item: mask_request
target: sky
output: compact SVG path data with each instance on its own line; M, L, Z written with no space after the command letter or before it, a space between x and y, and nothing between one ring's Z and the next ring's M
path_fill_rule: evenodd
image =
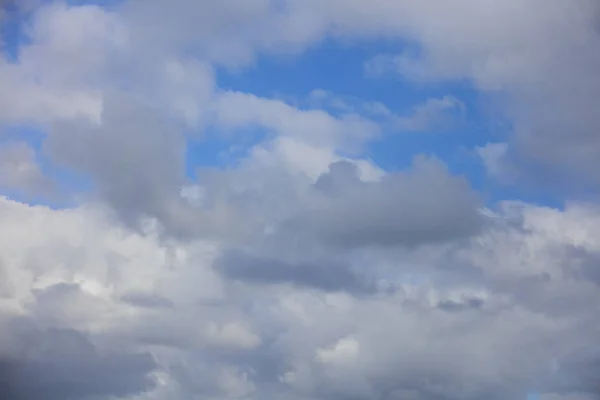
M68 0L1 0L0 17L0 399L17 400L597 400L600 395L600 128L597 100L600 94L600 4L595 0Z

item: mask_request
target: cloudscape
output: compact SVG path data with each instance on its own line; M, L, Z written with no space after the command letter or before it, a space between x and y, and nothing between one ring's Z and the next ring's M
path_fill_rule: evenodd
M599 0L2 0L0 8L0 400L600 400L600 4Z

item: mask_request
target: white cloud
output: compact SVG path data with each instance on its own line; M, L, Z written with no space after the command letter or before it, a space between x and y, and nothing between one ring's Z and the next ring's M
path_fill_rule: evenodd
M469 80L476 88L494 96L504 105L503 111L515 125L514 138L508 144L516 149L511 154L512 161L520 168L540 178L567 181L569 185L598 185L595 173L597 142L594 137L600 123L597 113L593 109L594 100L600 91L600 81L596 72L600 64L600 58L594 50L600 42L597 26L597 21L600 10L597 2L585 0L571 2L530 0L486 3L467 0L448 3L437 2L413 4L406 2L393 2L383 0L370 5L371 9L362 19L357 18L363 6L357 2L344 6L338 1L327 2L335 8L338 21L348 33L392 33L412 41L419 51L405 51L399 55L385 55L377 57L368 65L368 71L378 73L392 70L416 81L435 82Z
M507 176L507 172L504 157L505 157L509 146L505 143L489 143L484 146L476 148L476 153L480 158L488 174L501 179Z
M1 118L12 122L21 120L46 123L57 118L70 118L85 117L98 122L102 111L102 99L101 94L103 79L109 72L112 52L124 52L127 46L125 29L115 16L96 6L67 7L61 4L52 4L35 11L28 33L32 43L19 49L19 60L15 63L10 63L3 59L0 63L0 76L6 89L0 98L3 104Z
M208 327L207 333L210 339L216 343L214 344L251 349L256 347L261 344L261 339L255 334L240 324L234 323L228 323L221 327L220 328L213 323L210 323Z
M367 116L381 125L383 130L389 130L395 132L443 132L455 129L465 120L466 112L466 105L454 96L448 95L438 98L429 98L421 104L416 105L406 112L394 112L381 102L373 101L366 101L353 97L339 96L321 89L315 89L308 95L308 105L321 107L340 113L354 113Z
M218 378L219 385L226 394L228 398L236 399L249 398L250 396L256 389L255 385L249 380L247 373L240 373L234 370L226 369L221 372Z
M335 94L322 89L315 89L309 93L308 100L309 104L316 106L330 108L340 112L354 112L368 115L372 117L388 117L393 112L384 104L377 101L365 101L359 98L335 95Z
M220 95L215 106L215 124L224 129L238 129L250 126L258 126L283 136L287 136L301 140L309 145L354 151L367 141L376 137L379 132L379 128L376 124L353 113L345 114L337 118L321 110L299 110L279 100L264 99L248 94L232 92L225 92Z
M360 344L356 339L349 337L338 340L333 346L317 349L316 355L316 359L320 362L328 364L344 364L353 361L358 356L360 349Z
M411 115L396 117L393 121L398 130L411 132L444 131L452 129L463 120L466 109L464 103L452 96L445 96L438 99L435 98L429 99L423 104L415 107Z
M157 239L117 228L97 210L82 208L62 211L3 200L0 206L0 255L5 286L1 301L3 318L31 319L39 328L76 329L88 332L91 341L104 352L125 348L149 351L159 363L157 367L166 377L156 393L193 392L236 397L282 393L317 396L342 392L341 381L369 396L382 395L384 390L415 390L421 397L445 392L449 398L474 397L481 393L514 396L527 390L527 384L545 382L544 389L563 390L548 368L557 359L565 377L580 391L588 389L579 368L590 368L584 351L596 342L597 311L591 306L600 297L600 274L593 275L596 265L583 256L597 257L600 248L595 221L600 217L595 207L573 206L563 212L546 208L507 205L498 223L464 246L442 253L428 264L430 278L422 284L429 294L407 290L363 298L322 294L301 289L254 288L211 278L210 247L199 242L162 244ZM123 301L122 294L145 291L168 300L166 308ZM414 382L434 375L443 380L470 380L470 387L424 384L414 387ZM214 381L201 381L191 386L188 380L202 375L209 366L215 370ZM214 284L221 285L227 296L214 292ZM573 248L579 249L581 256L572 257ZM321 374L319 365L327 366L327 373ZM469 295L466 286L479 288ZM3 337L15 338L4 328ZM474 296L480 299L477 303L466 301Z

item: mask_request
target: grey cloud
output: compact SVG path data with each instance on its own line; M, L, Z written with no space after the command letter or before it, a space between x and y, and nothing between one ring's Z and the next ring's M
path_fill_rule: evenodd
M153 383L148 374L154 370L156 365L149 353L131 354L119 354L99 355L92 343L81 333L68 329L38 330L26 324L14 323L21 326L15 330L18 335L19 349L12 349L12 355L4 355L0 360L0 398L8 400L35 400L43 398L50 400L82 400L131 395L146 391L153 387Z
M278 170L265 178L265 169L217 174L203 212L215 216L209 229L222 226L221 245L237 248L228 229L249 231L250 253L225 253L214 266L223 276L250 284L229 286L218 309L194 302L195 276L181 271L200 270L204 261L183 261L167 273L180 300L163 308L171 300L130 292L119 300L152 309L135 310L149 316L140 323L122 303L86 293L74 284L59 284L33 293L34 306L25 309L37 323L68 328L48 331L26 330L12 336L31 337L31 343L17 344L4 358L4 394L34 400L42 389L59 399L131 395L153 388L146 375L156 367L150 356L137 354L102 355L73 325L102 321L105 302L115 309L119 323L102 327L129 333L132 347L147 338L169 338L172 349L153 346L153 352L181 359L181 371L169 370L170 377L190 391L179 399L210 395L242 399L256 387L255 397L291 399L521 399L532 389L570 393L596 393L599 293L593 252L584 255L553 250L554 242L569 242L583 237L596 247L598 234L576 219L579 230L554 239L552 230L567 214L542 215L537 233L526 227L487 230L477 209L482 204L463 179L453 176L437 161L418 159L412 170L386 175L381 182L361 182L351 163L337 163L309 189ZM280 43L301 45L319 35L332 20L341 34L395 34L420 40L428 57L424 63L405 64L437 78L472 77L482 89L509 93L520 129L510 146L522 149L511 154L519 161L548 162L574 170L595 171L594 110L596 88L595 34L587 36L598 6L593 1L527 0L481 3L466 1L429 3L385 0L374 2L323 0L281 1L272 26L272 2L254 1L232 8L234 2L160 1L129 2L123 15L135 17L134 36L147 34L148 43L198 52L212 59L227 62L251 59L254 48L273 49ZM109 202L131 226L147 215L156 217L172 232L194 232L199 219L177 196L183 179L183 137L153 116L154 111L135 107L119 96L107 98L101 127L87 122L56 123L45 145L54 159L90 175L100 198ZM423 268L433 278L401 293L362 297L293 289L314 287L326 291L368 292L371 286L342 262L317 264L314 260L359 260L370 250L378 253L366 267L375 272L379 263L389 265L394 280L403 285L401 253L427 243L431 251L447 241L454 245L437 259L415 257L407 269ZM268 344L243 357L199 346L197 321L212 317L221 322L248 318L268 334ZM95 283L105 275L101 261L82 269L55 247L56 228L69 229L58 221L46 233L54 264L39 270L39 278L56 278L52 265L69 264L74 273ZM465 284L482 286L491 302L506 305L488 313L478 300L429 302L431 291ZM467 253L478 274L466 267L444 282L454 252ZM31 283L25 271L2 270L18 284L19 295L30 300ZM37 250L36 246L7 248L7 261ZM215 329L222 345L242 334L233 330ZM290 284L289 289L277 294L251 284ZM156 283L144 271L145 257L131 252L147 284ZM335 345L348 335L355 335L358 347ZM328 363L316 360L315 353L328 348ZM113 240L125 246L135 245L119 236ZM106 287L120 278L106 276ZM35 224L31 236L46 226ZM108 240L95 250L114 245ZM229 367L236 373L218 374ZM169 393L154 398L174 399ZM12 225L3 231L9 239ZM547 148L541 139L548 132Z
M483 299L475 298L466 298L461 301L451 300L446 300L438 302L437 307L445 311L453 312L457 312L472 309L478 309L482 307L484 303Z
M598 259L595 252L568 244L560 243L547 244L546 248L538 248L527 241L532 234L523 226L506 226L498 225L484 233L483 237L492 238L507 234L512 236L511 245L503 250L502 254L485 253L486 245L470 244L470 251L484 254L490 264L495 266L488 269L472 265L464 270L470 275L464 275L458 278L464 282L469 279L485 286L490 291L508 296L509 300L522 307L559 319L577 315L582 316L587 313L590 304L594 304L600 300L600 294L597 277ZM540 264L546 264L546 268L540 268L531 261L520 266L510 261L519 254L531 252ZM455 267L452 272L460 272ZM471 270L474 266L476 271Z
M597 350L586 349L573 352L561 360L556 360L553 366L556 371L557 379L547 383L549 392L559 393L566 396L575 394L587 396L594 398L600 397L600 381L597 379L600 374L600 355Z
M575 246L567 246L565 252L571 262L563 267L565 275L583 281L591 282L600 287L600 254Z
M34 289L31 291L35 300L29 307L30 313L39 323L54 327L67 326L73 328L85 328L86 322L91 320L92 316L107 311L102 301L96 297L84 292L78 284L61 282L42 289Z
M599 144L597 137L600 123L595 100L600 94L600 79L597 72L600 67L600 24L600 5L597 1L579 0L565 3L561 1L526 0L522 1L508 1L491 5L467 1L432 7L404 2L382 1L372 7L369 21L358 20L360 6L344 9L336 2L338 17L349 32L356 32L366 25L380 32L386 29L393 31L399 36L415 40L420 49L419 54L406 52L397 56L379 56L368 65L370 72L379 73L392 70L412 79L429 82L469 80L480 90L491 95L495 106L500 105L501 115L510 119L514 128L510 136L504 162L520 172L523 184L540 183L578 196L582 188L599 188L597 173Z
M332 165L328 173L320 177L314 186L320 193L317 201L286 224L286 228L304 231L331 244L348 247L376 245L387 246L411 246L457 240L468 237L478 232L484 221L478 210L480 205L479 198L463 178L451 176L441 161L418 156L411 170L385 175L380 182L363 182L359 180L353 165L343 161Z
M331 165L328 172L319 177L313 185L300 186L306 193L302 195L292 190L294 183L292 176L282 180L261 182L259 175L250 187L258 186L261 190L238 191L236 195L230 198L235 209L241 208L238 225L242 226L255 216L266 218L265 222L255 221L255 235L246 244L254 247L249 252L233 250L227 251L214 263L215 269L225 277L251 283L269 284L284 283L330 291L347 291L351 293L373 293L378 291L373 279L375 272L368 267L369 260L360 265L360 254L350 255L346 251L358 251L370 246L389 248L395 246L409 248L430 244L460 241L478 233L486 221L479 211L479 198L462 178L450 175L443 164L437 160L421 157L416 159L413 167L405 172L393 173L376 182L364 182L359 179L356 164L344 160ZM239 177L245 177L243 170L226 175L221 174L215 184L230 193L233 186L239 185ZM270 233L257 233L266 227L272 226ZM278 184L276 193L271 190L273 184ZM212 197L209 185L207 194Z
M288 260L254 255L238 251L228 251L215 261L216 270L231 279L252 283L267 284L281 284L285 283L303 287L313 288L328 291L347 291L357 293L371 293L375 290L374 286L367 281L366 277L362 277L348 266L338 262L330 261L293 262Z
M173 308L173 303L169 300L156 294L148 293L127 293L121 297L121 300L125 302L141 308Z
M134 28L135 38L141 46L188 50L192 49L201 56L212 61L235 68L252 62L258 51L284 53L299 52L315 41L320 39L326 27L313 19L316 15L312 12L306 13L293 2L286 1L278 3L253 0L241 3L234 0L199 2L188 0L171 0L167 3L163 0L152 0L143 2L125 2L119 10L130 22Z
M213 259L187 257L199 250L195 244L174 244L173 252L182 261L170 269L144 269L153 248L141 244L142 255L131 249L131 263L147 285L157 284L165 272L173 281L173 291L159 292L168 299L178 297L171 308L140 309L132 316L130 307L118 299L104 300L104 294L96 296L72 284L59 284L33 293L36 304L26 309L35 322L75 330L77 324L100 326L103 333L90 336L90 341L105 344L101 348L122 352L148 345L169 382L145 398L186 400L195 396L242 397L241 392L268 398L299 399L399 399L403 398L453 400L490 398L499 400L520 399L533 388L560 392L591 391L594 360L580 355L596 348L598 287L582 281L573 287L568 277L558 274L552 280L526 279L568 264L575 257L559 248L572 237L562 235L561 222L573 214L534 208L542 213L539 231L531 229L532 217L525 208L511 211L523 213L509 225L497 218L472 240L440 250L435 245L414 253L405 249L359 249L311 247L286 235L257 240L247 253L225 253L232 263L214 266L224 275L225 295L216 305L196 302L193 291L202 291L203 282L192 279L183 271L207 268ZM407 282L402 270L423 271L425 280L406 286L406 290L369 296L350 296L354 283L341 263L326 271L307 261L320 259L351 260L351 265L360 265L366 258L364 273L387 278L404 287ZM88 251L99 254L99 259L79 268L83 259L71 265L81 278L110 287L122 283L117 275L104 277L106 267L100 259L106 246L134 245L144 237L133 239L120 231L109 240L102 234L86 234L93 242ZM69 263L72 255L61 246L66 237L56 234L56 225L79 232L79 224L45 225L44 213L57 218L62 212L19 206L23 216L14 223L27 224L34 219L38 231L50 239L52 263L40 271L54 272L51 266ZM332 166L332 172L317 182L314 195L339 198L358 183L350 165L343 163ZM477 285L485 293L486 302L482 307L469 295L460 300L432 302L430 295L443 299L447 289L461 291L463 286ZM466 267L462 275L447 267L456 251L469 254L483 263L473 265L482 272L479 276ZM258 347L234 345L248 340L237 321L247 322L254 332L260 332L261 343ZM552 369L554 358L568 380L561 386L538 382L557 378ZM141 376L119 369L129 363L121 361L114 370L134 383ZM27 246L16 238L16 253L34 252L40 245ZM112 382L125 393L123 381L110 381L104 370L95 373L109 386ZM339 339L351 335L357 339L357 347L339 345ZM23 349L30 345L2 346L4 324L0 323L0 349ZM52 368L70 374L71 365L56 361ZM147 305L155 300L124 295L135 303ZM265 284L288 283L286 290L270 290ZM3 357L13 367L18 352ZM79 353L56 345L57 354ZM576 234L586 237L594 223ZM15 229L3 220L1 225L10 233ZM214 322L217 329L205 331L206 323ZM328 353L323 362L316 356L325 349ZM39 370L35 367L16 367L8 370ZM70 210L78 218L86 214L81 210ZM379 264L390 264L390 269L378 270ZM593 223L595 213L582 218ZM109 304L107 312L95 304ZM296 290L318 286L323 290ZM133 268L127 261L118 268ZM63 372L57 373L55 381L63 378ZM93 350L76 350L87 355ZM224 329L232 321L233 329ZM133 280L137 275L125 274Z
M561 1L557 0L512 0L490 5L469 0L458 0L454 3L413 3L405 1L383 0L372 4L355 1L350 3L337 0L287 0L283 2L248 1L242 6L232 1L209 2L152 0L145 2L125 2L115 9L132 27L133 43L140 48L179 51L189 54L191 49L205 59L236 66L247 64L260 52L281 52L301 50L327 37L396 37L417 45L421 51L390 58L379 58L379 67L392 68L408 77L428 81L445 81L468 80L481 90L497 97L502 105L502 114L510 118L515 127L506 155L510 164L530 175L530 181L561 179L563 183L598 186L596 155L600 146L595 138L600 122L595 105L600 89L597 71L600 67L598 19L600 14L599 2L588 0Z
M57 122L44 144L45 151L60 165L64 165L86 174L91 178L97 195L108 203L129 226L138 227L143 217L155 217L174 235L188 235L193 229L193 222L186 204L179 196L180 185L184 182L185 140L182 134L156 114L155 110L145 106L128 95L117 92L108 92L105 97L101 124L83 120Z
M29 313L22 317L13 317L4 311L0 315L2 322L0 346L0 398L10 400L35 400L41 398L52 400L88 400L136 395L153 389L155 385L151 375L158 367L151 353L131 349L117 350L98 349L94 343L99 337L86 334L76 328L81 321L94 319L99 311L98 299L84 293L77 284L59 283L42 290L32 290L35 301L29 305Z

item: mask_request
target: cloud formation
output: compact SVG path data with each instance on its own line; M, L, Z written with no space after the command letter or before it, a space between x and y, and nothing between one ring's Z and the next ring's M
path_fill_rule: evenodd
M0 140L0 278L0 398L10 400L58 400L311 399L518 400L534 392L542 400L591 400L599 397L600 209L595 202L575 196L597 189L598 115L595 102L600 90L599 3L591 0L422 1L260 0L235 1L127 0L116 2L2 2L2 45L14 47L0 61L0 132L16 136ZM392 73L412 88L438 87L401 111L383 101L311 87L287 97L266 96L265 91L234 88L224 77L263 67L264 58L300 57L326 43L358 44L383 38L399 43L394 51L361 61L370 76L359 83L368 86ZM491 179L516 184L555 179L564 208L486 198L480 182L431 150L409 155L410 165L384 170L369 147L400 131L404 139L432 140L452 135L468 117L467 90L481 94L512 128L504 136L473 147ZM213 162L197 147L224 142L224 161ZM22 197L48 195L52 189L69 202L57 205ZM25 134L32 130L41 133L38 143ZM10 38L18 25L25 40Z
M150 353L128 354L98 355L94 347L81 332L71 330L51 329L39 332L25 325L14 334L19 335L21 350L9 357L3 356L0 366L0 372L2 379L0 394L7 399L31 399L43 397L50 399L77 399L98 397L105 398L113 396L122 397L151 389L154 385L148 374L156 367ZM13 324L24 324L20 321Z

